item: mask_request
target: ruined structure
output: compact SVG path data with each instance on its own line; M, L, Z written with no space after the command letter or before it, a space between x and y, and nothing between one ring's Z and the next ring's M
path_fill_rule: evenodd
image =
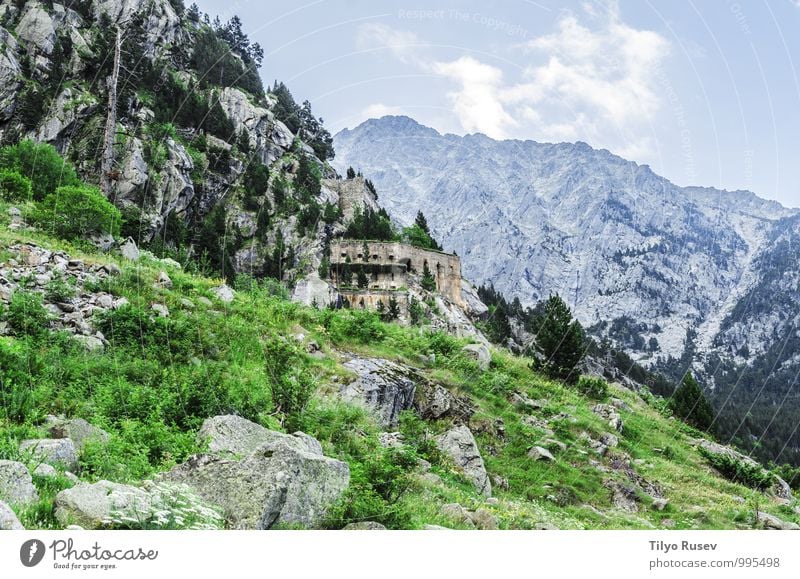
M333 284L338 288L340 294L354 306L376 309L380 301L384 307L393 296L404 312L409 302L407 289L411 283L418 284L426 267L435 282L435 290L444 297L462 307L460 260L458 256L438 251L424 249L397 242L346 240L333 242L330 248L330 273ZM361 271L366 278L366 287L358 288L358 278Z

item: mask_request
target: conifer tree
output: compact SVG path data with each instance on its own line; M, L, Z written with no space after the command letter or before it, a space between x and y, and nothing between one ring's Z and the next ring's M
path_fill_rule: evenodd
M536 349L542 358L535 363L536 368L542 370L551 378L563 380L570 383L575 383L579 375L577 367L584 355L584 334L583 329L578 321L574 319L569 308L558 295L552 295L546 303L544 316L536 338Z
M708 430L712 425L714 413L710 404L691 373L687 373L681 384L675 391L670 401L670 407L675 415L685 422L703 431Z

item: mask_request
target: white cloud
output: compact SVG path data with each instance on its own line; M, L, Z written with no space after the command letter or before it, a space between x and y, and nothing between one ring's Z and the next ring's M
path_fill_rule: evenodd
M622 21L616 1L611 0L603 6L596 3L584 5L582 14L586 24L574 14L566 13L561 17L554 32L513 47L524 59L534 58L537 62L526 67L517 79L508 80L502 69L468 55L452 60L434 59L426 45L415 33L379 24L365 24L359 29L358 42L361 48L385 47L398 59L428 73L436 74L454 83L453 89L447 93L458 121L465 132L482 132L494 138L518 137L552 141L583 140L635 159L651 156L654 152L652 122L663 104L661 95L669 88L660 85L659 80L666 77L658 71L671 50L668 41L657 32L635 28ZM378 113L383 105L373 105Z
M421 64L419 56L420 49L424 48L425 44L415 33L405 30L396 29L386 25L377 23L369 23L361 25L358 29L356 41L358 47L364 50L386 48L400 61L407 64Z
M507 129L517 124L507 112L497 97L503 83L502 70L480 62L474 58L465 56L451 62L436 62L431 66L434 72L457 82L460 88L448 94L453 103L455 112L459 119L464 130L471 132L481 132L495 138L503 138L507 136Z
M400 115L407 114L403 107L388 105L381 103L374 103L364 108L359 116L364 119L377 118L389 115Z

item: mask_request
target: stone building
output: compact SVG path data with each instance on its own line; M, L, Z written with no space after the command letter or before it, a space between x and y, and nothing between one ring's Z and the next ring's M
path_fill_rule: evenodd
M362 241L345 239L334 242L330 246L331 278L342 296L347 298L354 305L375 309L379 301L385 306L393 295L402 308L408 304L407 290L410 283L417 283L422 276L426 266L435 280L437 292L459 306L464 306L461 294L461 277L460 258L455 255L433 250L428 250L397 242ZM358 271L363 271L367 278L367 288L357 288Z

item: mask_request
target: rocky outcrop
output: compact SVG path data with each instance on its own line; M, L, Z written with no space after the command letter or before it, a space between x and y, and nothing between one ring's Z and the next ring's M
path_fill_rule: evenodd
M16 106L18 92L21 85L19 78L21 74L21 70L17 56L18 50L18 44L15 38L5 29L0 26L0 123L7 121L12 117Z
M315 305L320 308L324 308L331 304L337 304L339 295L336 289L326 282L322 280L316 272L313 272L297 282L293 290L291 298L294 301L309 306Z
M356 358L344 363L344 367L356 374L355 380L341 387L340 394L345 400L364 404L374 411L381 424L388 428L394 427L398 424L400 412L411 408L414 400L414 393L419 376L412 370L390 361L376 358Z
M98 0L93 3L95 21L100 22L101 15L105 14L114 23L124 24L135 20L139 17L144 17L143 29L145 30L145 39L143 47L145 55L151 59L163 54L165 50L178 43L182 36L181 22L172 5L168 0L155 0L151 2L143 2L139 0Z
M68 438L60 439L32 439L21 441L19 449L21 453L30 453L34 460L40 460L54 466L60 466L66 470L73 471L78 469L78 459L76 447L72 440Z
M299 450L322 454L322 448L317 440L301 432L296 433L290 436L285 434L269 430L260 425L235 415L225 415L206 419L203 423L198 433L199 443L208 443L208 452L224 456L235 457L248 456L264 445L278 441L294 447Z
M26 2L25 9L16 27L16 33L19 39L39 53L50 54L55 46L56 34L55 23L45 8L38 2Z
M414 397L414 409L420 417L427 420L451 417L460 422L468 422L475 411L474 405L467 396L454 394L439 384L430 381L426 379L417 380L417 387Z
M93 113L97 106L97 99L91 94L72 87L64 88L57 96L52 104L44 123L40 125L34 136L35 140L54 144L58 148L63 150L62 145L68 142L64 139L65 133L74 130L76 123L84 120Z
M622 432L624 425L620 415L615 407L611 405L602 403L600 404L596 404L592 409L593 412L605 420L606 420L609 426L618 432Z
M767 530L800 530L800 525L781 519L775 516L761 511L757 511L756 516L756 520L757 526Z
M469 344L464 346L462 350L467 356L477 361L479 368L484 371L488 370L491 362L491 354L487 346L483 344Z
M0 460L0 500L9 503L17 505L26 505L35 502L39 500L39 496L27 467L23 463L5 460Z
M151 511L151 496L143 490L132 486L102 480L94 484L82 483L58 493L55 500L55 517L64 525L77 524L87 529L97 529L109 524L111 517L128 517L136 521L144 521Z
M186 484L203 499L222 508L228 526L237 529L267 529L279 526L312 528L321 522L331 505L341 497L349 485L349 468L347 464L323 455L318 441L301 433L293 436L271 433L272 439L241 460L212 455L198 455L161 476L164 480Z
M4 502L0 500L0 531L7 530L24 530L24 527L21 523L12 509Z
M491 484L475 439L470 430L466 426L460 425L449 430L435 439L437 447L446 455L452 459L456 466L460 468L467 478L471 480L477 491L485 496L491 496Z

